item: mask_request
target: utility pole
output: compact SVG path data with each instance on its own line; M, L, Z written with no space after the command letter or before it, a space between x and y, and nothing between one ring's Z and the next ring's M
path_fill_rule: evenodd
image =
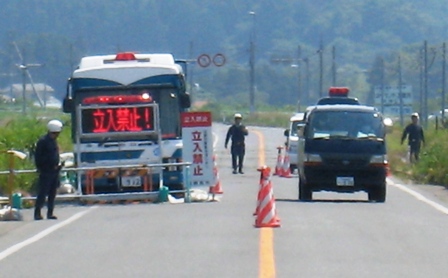
M301 47L299 44L298 49L298 57L297 61L298 75L298 96L297 111L300 111L300 105L303 100L302 89L302 78L301 74L302 68L301 64L302 60L301 55Z
M26 94L26 67L22 65L20 65L19 68L21 69L22 73L22 111L23 115L26 115L26 99L27 101Z
M384 83L385 67L384 58L381 58L381 113L384 114L384 91L385 81Z
M419 68L420 74L419 79L419 114L422 115L423 115L423 75L424 77L423 70L423 48L420 48L419 51Z
M30 85L32 90L34 90L34 84L30 74L27 70L31 67L38 67L43 66L40 64L21 64L16 66L21 70L22 74L22 102L23 100L22 107L22 112L25 116L26 114L26 100L27 102L26 93L26 83L27 75L30 80ZM43 106L43 102L37 92L35 92L38 98L39 103Z
M186 64L187 67L186 72L187 77L189 80L190 88L191 92L190 93L190 97L193 97L193 101L196 96L193 96L193 90L194 86L193 81L193 67L189 68L188 65L188 61ZM193 63L194 59L193 54L193 41L190 41L189 50L189 58L192 63Z
M248 13L253 17L253 22L251 38L250 43L250 58L249 62L250 68L250 96L249 100L250 106L250 114L253 114L255 111L255 65L254 67L255 61L255 17L256 13L252 11Z
M41 106L41 107L45 105L44 104L40 96L37 92L34 87L34 83L31 75L28 70L32 67L40 67L43 65L41 64L28 64L24 62L24 58L21 53L18 46L15 42L13 42L14 46L21 61L21 63L15 65L21 70L22 74L22 102L23 100L22 107L22 112L25 116L26 114L26 81L27 75L30 82L31 88L36 95L38 101Z
M442 102L442 122L443 128L445 125L445 103L446 85L446 44L444 41L442 48Z
M319 70L319 97L322 97L323 93L323 42L321 38L320 42L319 51L318 49L319 57L319 65L320 63Z
M399 90L399 94L400 112L400 123L402 127L404 125L403 112L403 105L402 86L402 78L401 59L401 55L399 55L398 58L398 74L399 78L398 82Z
M300 111L300 105L303 103L307 103L307 98L306 96L308 89L304 89L302 74L302 62L304 62L307 66L307 72L308 70L308 57L302 58L301 46L299 45L297 49L297 58L286 57L282 58L275 58L271 59L272 64L273 63L277 63L288 64L293 68L297 68L298 69L297 78L297 111ZM308 80L308 75L305 76L306 80L305 86L307 86Z
M334 45L332 48L332 78L332 84L333 86L337 86L336 71L336 49Z
M306 80L305 85L304 102L305 102L307 106L309 102L309 89L310 77L309 62L309 58L304 58L303 60L305 63L305 78Z
M425 39L424 44L424 104L423 115L423 121L426 128L427 126L428 106L427 107L428 95L428 66L427 47L427 42Z

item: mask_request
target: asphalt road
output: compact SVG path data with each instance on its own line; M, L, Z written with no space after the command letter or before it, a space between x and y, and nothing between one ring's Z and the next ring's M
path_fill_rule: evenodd
M18 222L0 222L0 277L292 277L448 277L446 258L448 251L448 201L435 195L445 195L444 191L437 194L429 186L407 185L391 177L388 183L386 203L368 203L366 193L348 194L314 193L315 202L297 202L297 177L288 178L272 177L276 209L281 224L280 228L256 228L253 213L256 207L260 175L257 169L260 165L275 166L277 155L276 147L284 142L283 130L277 129L249 127L245 168L245 174L232 175L229 151L223 148L227 126L215 124L213 128L216 138L216 151L221 184L224 192L219 202L160 204L97 205L93 206L58 205L55 211L59 218L55 221L47 220L37 222L32 220L32 210L21 210L25 220Z

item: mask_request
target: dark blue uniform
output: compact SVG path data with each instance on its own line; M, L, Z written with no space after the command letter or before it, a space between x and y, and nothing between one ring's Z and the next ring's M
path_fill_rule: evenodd
M50 136L50 132L46 135L41 137L36 144L35 155L35 164L39 173L38 188L38 193L35 205L35 212L34 214L35 218L41 218L41 209L45 202L46 197L48 196L47 205L47 217L49 218L53 217L54 204L57 188L60 186L59 175L60 168L59 163L59 153L57 141Z
M242 171L245 152L245 136L249 135L245 126L241 124L238 125L234 124L228 130L225 141L225 147L227 148L228 143L231 138L232 141L231 148L232 162L232 166L235 174L237 170L237 167L240 173L244 173Z
M406 126L403 132L401 140L401 143L403 143L407 136L408 138L408 144L410 148L410 157L411 161L414 157L416 161L417 160L419 159L419 155L421 144L425 142L423 129L420 125L412 123Z

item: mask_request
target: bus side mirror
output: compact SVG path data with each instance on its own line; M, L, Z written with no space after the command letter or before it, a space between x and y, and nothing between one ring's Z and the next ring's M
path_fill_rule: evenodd
M191 106L191 101L189 93L182 93L184 94L180 94L179 98L180 98L181 107L184 108L190 108Z
M285 129L287 130L284 130L284 135L285 137L289 137L290 130L289 129Z
M63 112L66 113L72 113L74 110L74 102L72 98L64 98L63 103Z

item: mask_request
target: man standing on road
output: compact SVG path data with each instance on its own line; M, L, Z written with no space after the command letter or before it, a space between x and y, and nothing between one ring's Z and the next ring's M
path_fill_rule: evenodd
M58 219L53 213L54 209L54 203L57 189L60 185L59 174L61 167L59 164L59 151L57 143L57 138L62 130L63 124L58 120L50 120L47 125L48 132L37 141L35 152L35 164L39 174L38 187L38 193L35 204L34 219L37 220L42 220L41 209L45 202L46 197L48 196L47 205L47 219Z
M412 122L406 126L403 132L401 139L401 145L408 136L408 142L410 153L410 162L415 162L419 160L419 154L422 142L424 144L425 142L423 128L418 124L419 118L418 113L412 113L411 118Z
M225 141L225 147L227 150L227 146L230 139L232 140L231 149L232 162L233 174L238 174L236 173L244 174L243 170L243 164L245 152L245 138L248 134L248 130L242 123L242 115L238 113L234 115L234 123L228 130Z

